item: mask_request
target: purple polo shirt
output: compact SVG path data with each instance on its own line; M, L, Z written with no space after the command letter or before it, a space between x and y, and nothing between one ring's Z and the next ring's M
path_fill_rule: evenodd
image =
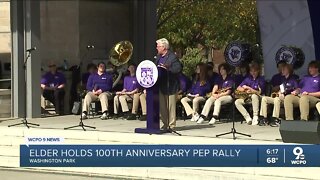
M301 89L301 93L304 92L316 92L320 91L320 75L319 75L312 77L311 75L307 75L303 77L299 84L299 88Z
M87 84L87 89L88 91L92 91L94 89L96 90L101 89L103 93L104 92L109 91L112 89L113 81L112 74L104 72L104 73L100 75L96 72L97 73L93 73L89 76Z
M41 84L43 84L50 87L58 86L62 84L65 84L66 82L66 80L64 74L60 73L61 72L57 72L54 74L50 73L52 72L48 72L42 76L41 80Z
M211 91L210 87L210 83L206 82L207 83L201 86L200 85L200 81L197 81L197 82L193 84L191 90L190 89L190 94L194 95L199 94L200 96L204 96L209 92Z
M179 76L180 90L184 93L188 91L189 86L191 82L188 77L181 73L180 72Z
M212 76L208 78L209 80L210 86L211 84L211 90L212 88L216 83L216 82L219 78L220 75L218 73L214 72L213 72Z
M137 81L136 76L126 76L124 79L124 84L123 88L127 90L129 92L130 92L140 87L139 86L139 85Z
M272 86L277 86L281 85L284 77L282 74L283 73L278 73L274 75L273 76L270 82Z
M232 77L228 76L227 75L226 79L223 79L222 76L219 76L216 81L215 85L218 85L219 89L226 88L232 88L234 84L234 81Z
M298 88L298 83L295 76L291 75L287 78L286 79L283 75L282 79L282 83L280 83L284 85L285 93L285 94L289 94L297 88Z
M276 74L272 77L272 78L270 82L272 85L273 86L278 86L282 84L283 80L283 78L286 78L280 73ZM299 76L295 74L293 74L289 77L296 80L300 79L299 78Z
M255 80L250 74L248 77L243 80L243 81L239 86L247 85L248 86L256 90L259 90L259 86L263 95L265 91L265 81L264 77L260 76L258 76Z
M250 74L247 74L244 76L240 74L236 74L238 75L234 75L234 80L236 84L236 86L240 85L243 81L244 79L250 76Z

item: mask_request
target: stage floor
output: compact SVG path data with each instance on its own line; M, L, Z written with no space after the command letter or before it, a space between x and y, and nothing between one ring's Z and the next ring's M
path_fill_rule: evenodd
M232 135L227 135L216 138L216 135L222 133L230 131L232 126L232 122L218 122L213 125L209 125L207 121L203 124L198 124L189 120L185 120L178 119L177 124L176 131L182 134L182 136L189 137L201 137L210 139L212 143L215 138L219 144L221 139L232 139ZM242 125L240 122L236 122L235 127L237 131L243 133L249 134L253 137L247 137L239 135L236 136L238 141L240 140L245 140L245 142L255 144L253 143L277 144L282 142L279 130L279 127L263 126L256 126L248 125L244 122ZM88 128L87 131L107 132L128 133L134 133L134 128L142 128L146 127L146 122L137 120L126 120L121 118L115 119L102 120L97 116L83 121L85 125L94 126L97 128L94 130ZM54 116L42 118L37 118L29 120L31 122L40 124L40 127L34 127L34 129L50 129L63 130L63 128L79 124L79 116L73 115L68 115L64 116ZM5 119L0 119L1 120L0 126L5 126L16 123L20 122L20 119L7 120ZM65 130L66 132L71 131L82 131L82 128L75 128L71 130ZM178 135L166 133L165 136L176 136ZM236 143L237 141L233 141L231 142Z

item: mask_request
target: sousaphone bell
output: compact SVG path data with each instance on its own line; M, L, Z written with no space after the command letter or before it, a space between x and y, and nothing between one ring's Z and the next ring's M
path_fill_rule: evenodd
M122 41L114 45L110 52L110 62L115 66L120 66L126 64L130 59L132 55L133 51L133 47L131 43L132 42L126 41Z
M117 85L120 80L122 76L126 72L128 67L127 63L130 59L132 55L133 51L133 47L131 42L127 41L121 41L113 46L113 47L110 51L110 57L109 59L112 65L116 66L115 72L116 70L117 74L113 79L114 79L113 86L114 87Z

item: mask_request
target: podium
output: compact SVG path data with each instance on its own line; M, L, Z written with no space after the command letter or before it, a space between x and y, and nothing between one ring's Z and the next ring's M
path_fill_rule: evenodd
M151 87L145 87L147 92L146 96L147 110L147 119L146 128L137 128L135 129L135 133L156 134L160 134L168 132L166 131L162 131L160 128L159 107L160 103L159 102L159 83L157 82ZM141 74L141 68L145 68L147 66L148 69L153 69L153 70L154 79L157 80L158 78L158 70L154 63L148 60L145 60L145 63L143 60L138 66L136 75L139 83L140 83L139 79L141 79L141 77L137 77ZM141 84L140 84L140 85L144 86Z

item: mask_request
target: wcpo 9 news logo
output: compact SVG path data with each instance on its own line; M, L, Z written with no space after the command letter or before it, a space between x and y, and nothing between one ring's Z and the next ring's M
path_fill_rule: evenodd
M304 152L302 147L295 147L292 152L294 154L295 158L294 160L291 160L291 164L296 165L300 165L304 164L303 165L307 164L307 161L305 160L305 156L303 152Z

